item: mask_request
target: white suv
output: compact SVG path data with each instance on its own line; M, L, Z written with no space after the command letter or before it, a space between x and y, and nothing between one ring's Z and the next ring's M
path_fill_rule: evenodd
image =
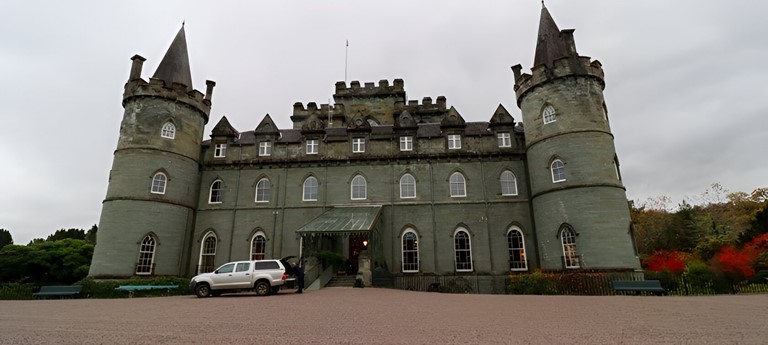
M277 293L284 284L294 285L295 278L286 275L286 264L280 260L254 260L252 261L240 261L227 263L217 268L214 272L199 274L190 280L189 289L198 297L218 296L225 292L234 292L244 290L254 290L258 296L263 296L272 293Z

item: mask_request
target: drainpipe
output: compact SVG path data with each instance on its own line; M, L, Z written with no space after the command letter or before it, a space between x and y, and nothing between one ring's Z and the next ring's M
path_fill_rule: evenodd
M435 200L434 187L435 185L433 175L433 166L431 161L428 161L430 177L430 203L432 218L433 240L434 271L436 275L438 272L438 266L437 243L438 229L436 228L435 209Z
M492 274L495 273L494 258L491 238L491 234L489 226L490 221L489 216L489 206L487 188L484 171L485 162L480 162L481 172L481 178L485 206L485 220L486 234L488 242L488 250L490 262L491 272Z
M235 200L234 205L232 211L231 225L230 234L229 248L228 257L228 262L232 262L232 250L234 241L235 223L239 195L240 185L240 181L242 170L242 166L238 166L238 172L237 179L235 185Z

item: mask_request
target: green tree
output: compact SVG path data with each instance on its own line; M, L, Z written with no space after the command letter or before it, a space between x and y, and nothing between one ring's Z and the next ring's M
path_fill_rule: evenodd
M10 231L7 230L3 228L0 228L0 249L7 245L13 244L13 240Z
M670 221L663 230L664 236L664 241L666 249L692 253L702 238L702 231L697 226L694 215L696 211L693 206L684 201L679 206L678 211L673 214Z
M69 228L71 229L63 229L57 230L54 234L50 235L46 238L46 241L55 241L68 238L74 239L85 240L87 235L83 229Z
M96 224L94 224L85 234L85 240L89 243L93 245L96 245L96 241L98 228Z
M37 242L26 246L14 245L9 245L0 249L0 281L7 282L20 282L42 284L56 283L61 284L71 284L87 276L93 252L93 246L84 240L72 239L67 238L62 240Z

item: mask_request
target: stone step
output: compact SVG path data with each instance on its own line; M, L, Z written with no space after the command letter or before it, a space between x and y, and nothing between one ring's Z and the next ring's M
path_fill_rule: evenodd
M335 276L330 280L326 286L327 287L353 287L355 282L355 276Z

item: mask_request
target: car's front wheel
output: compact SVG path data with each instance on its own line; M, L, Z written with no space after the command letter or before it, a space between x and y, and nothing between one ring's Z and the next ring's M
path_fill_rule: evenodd
M271 288L270 284L264 281L261 281L256 283L254 288L257 295L260 296L265 296L269 294L271 290Z
M208 284L203 283L198 285L197 285L195 289L195 293L198 298L202 298L207 297L209 296L211 292L210 288Z

